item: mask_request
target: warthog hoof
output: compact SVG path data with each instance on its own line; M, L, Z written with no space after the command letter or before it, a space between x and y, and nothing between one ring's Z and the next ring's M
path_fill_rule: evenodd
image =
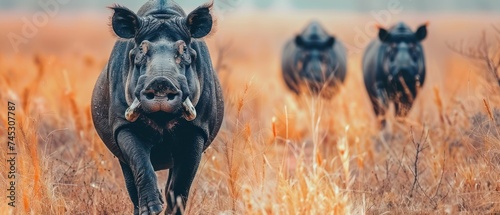
M158 198L154 198L153 200L147 200L144 205L140 207L140 214L143 215L157 215L161 213L163 209L162 199Z

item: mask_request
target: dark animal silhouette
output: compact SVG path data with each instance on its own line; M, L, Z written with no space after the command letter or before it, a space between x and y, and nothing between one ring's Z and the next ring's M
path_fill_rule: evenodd
M331 98L337 90L339 84L344 81L346 73L346 52L344 47L340 41L327 33L316 20L307 25L303 32L286 43L282 56L282 71L283 77L288 88L297 94L304 93L304 91L309 91L313 94L319 94L325 98Z
M212 65L208 49L204 41L199 40L211 32L213 21L210 11L213 4L202 5L187 15L175 2L168 0L150 0L141 7L137 14L126 8L118 5L110 7L114 11L111 22L114 33L120 38L115 44L108 62L97 81L92 96L92 116L96 130L104 143L119 160L129 194L134 206L134 214L159 214L163 209L163 199L157 187L156 170L170 169L165 192L167 203L166 214L174 213L179 214L178 204L185 204L203 152L213 141L220 128L223 119L224 107L220 84Z
M421 26L414 32L405 23L399 23L387 30L381 27L379 30L378 38L371 42L365 52L363 58L363 64L364 82L375 113L381 120L382 126L386 126L384 117L391 101L394 103L396 115L400 117L406 116L412 105L417 95L419 89L424 84L425 78L425 64L424 51L420 41L425 39L427 35L427 31L426 24Z

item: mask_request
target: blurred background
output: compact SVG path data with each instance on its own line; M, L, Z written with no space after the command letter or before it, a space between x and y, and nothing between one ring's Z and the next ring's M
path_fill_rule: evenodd
M283 46L286 41L298 33L312 20L318 20L328 32L335 36L346 46L349 57L349 73L356 86L361 84L361 60L363 52L370 41L376 37L378 31L376 26L380 25L387 28L401 20L413 29L424 23L429 22L427 39L423 41L429 75L429 85L448 88L458 91L464 80L453 82L447 81L449 76L467 76L474 67L473 64L462 65L462 59L450 50L450 46L475 46L483 31L487 37L495 38L495 28L499 28L500 12L500 0L445 0L441 1L429 0L279 0L215 0L215 13L218 23L213 34L206 38L214 61L223 58L229 65L220 70L240 71L242 75L238 77L245 81L250 76L257 78L261 75L273 74L280 82L280 58ZM9 59L28 57L38 54L56 58L63 57L74 59L92 59L98 69L103 67L117 38L111 30L109 18L112 13L107 7L116 3L137 11L146 0L1 0L0 5L0 61L3 55L6 63L17 62ZM180 0L176 2L187 12L208 1L206 0ZM78 73L81 67L69 72ZM430 86L425 90L433 90Z
M265 9L287 9L300 10L304 9L317 10L339 10L357 12L362 12L386 8L387 3L394 2L401 2L401 4L406 10L417 11L467 11L471 12L476 11L500 11L500 1L496 0L478 0L474 1L468 0L444 0L440 1L430 0L369 0L297 0L236 0L230 1L216 1L219 7L224 8L232 8L239 7L258 10ZM123 0L119 1L113 0L89 0L85 1L71 0L63 0L69 3L63 6L64 9L81 10L99 10L114 3L118 3L129 6L130 8L137 9L141 6L142 1L130 0ZM3 0L0 3L1 10L40 10L36 0ZM179 1L179 4L185 8L194 8L198 5L205 2L204 0L193 0L189 1Z
M460 77L469 76L475 65L468 63L462 63L462 58L451 51L450 47L475 46L483 31L488 38L494 38L500 15L500 0L445 0L441 1L429 0L312 0L215 0L215 14L218 21L213 34L206 38L214 61L228 65L218 70L238 71L238 79L244 81L253 78L264 78L270 74L275 75L270 84L280 83L279 88L283 87L281 80L280 58L283 46L288 39L301 32L305 25L313 20L318 20L328 32L335 36L346 46L349 56L348 79L353 81L353 86L361 86L361 60L363 52L370 41L376 38L378 24L387 28L401 20L413 29L429 21L428 36L423 42L425 48L428 74L428 84L434 87L449 88L453 94L465 89L459 87L471 79L462 79L451 82L449 76ZM1 0L0 5L0 56L8 67L10 62L15 62L33 55L42 55L53 59L68 58L68 62L75 59L94 62L95 68L92 74L96 75L104 65L117 38L111 30L109 18L112 13L107 7L116 3L137 11L146 0ZM206 0L178 0L178 4L187 12L208 1ZM72 74L78 74L84 68L77 67L68 71ZM364 95L359 103L368 106ZM89 82L95 80L91 75ZM89 85L82 91L88 91ZM432 90L431 86L424 90ZM11 67L16 67L15 63Z

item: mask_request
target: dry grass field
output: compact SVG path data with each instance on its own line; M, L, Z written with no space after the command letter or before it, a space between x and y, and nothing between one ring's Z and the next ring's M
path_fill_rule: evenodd
M254 12L226 15L219 18L218 31L206 39L224 89L226 112L223 126L216 140L205 153L193 185L185 214L457 214L500 213L500 102L498 86L487 74L481 63L455 54L446 46L463 40L466 47L475 47L484 29L491 43L489 47L500 47L495 41L497 35L491 25L499 26L498 16L483 14L408 14L394 17L393 21L404 20L413 28L426 21L430 21L428 38L423 42L427 63L427 79L408 118L399 120L389 116L389 129L379 132L362 80L361 63L362 45L360 50L350 44L356 44L357 28L363 29L372 18L366 15L331 12L304 12L294 15L275 12ZM39 30L38 34L16 54L12 52L8 41L0 39L0 170L0 214L132 214L132 208L118 163L96 134L90 116L90 96L95 80L106 62L115 39L108 26L108 18L102 15L84 14L73 16L64 13ZM281 78L280 56L285 40L299 32L313 17L321 21L328 30L350 47L347 81L333 100L325 101L308 95L297 97L287 91ZM14 101L17 126L17 196L15 209L7 205L8 164L6 151L7 101ZM0 32L20 31L20 20L17 15L4 15L0 20ZM160 171L159 186L164 189L167 171Z

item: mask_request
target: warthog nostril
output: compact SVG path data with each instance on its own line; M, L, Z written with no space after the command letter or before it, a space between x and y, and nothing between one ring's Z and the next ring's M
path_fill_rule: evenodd
M164 92L147 91L145 91L147 92L143 92L144 97L148 100L158 99L162 99L173 100L178 96L181 94L178 92L174 92L170 91Z
M173 100L178 94L179 93L168 93L167 96L168 101L169 100Z
M149 93L145 93L146 98L149 100L151 100L155 98L155 94L152 92L147 92Z

